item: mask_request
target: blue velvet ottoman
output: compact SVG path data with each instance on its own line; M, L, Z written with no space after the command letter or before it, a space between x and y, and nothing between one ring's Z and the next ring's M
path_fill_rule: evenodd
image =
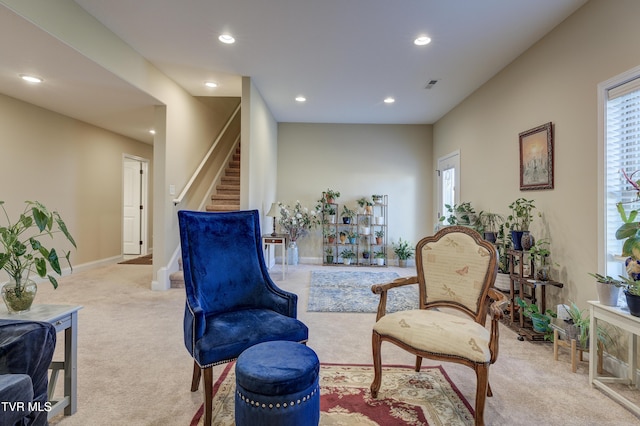
M235 422L237 426L318 426L320 411L319 370L319 360L314 351L303 344L287 341L272 341L255 345L241 353L236 362Z

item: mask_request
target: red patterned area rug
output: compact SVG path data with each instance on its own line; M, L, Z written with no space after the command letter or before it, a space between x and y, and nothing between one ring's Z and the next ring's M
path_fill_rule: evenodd
M420 372L414 372L413 367L403 366L383 366L382 385L377 399L371 398L369 387L373 379L373 366L322 364L320 373L321 397L321 425L361 425L365 426L412 425L473 425L473 409L460 393L441 366L431 367L423 367ZM234 416L235 368L233 362L227 366L214 386L213 407L213 424L219 426L234 426ZM203 405L192 418L191 426L201 425L203 421Z

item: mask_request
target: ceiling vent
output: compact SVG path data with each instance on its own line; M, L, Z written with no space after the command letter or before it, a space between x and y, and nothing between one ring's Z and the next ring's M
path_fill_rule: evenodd
M425 89L432 89L439 80L431 79L433 80L429 80L425 87Z

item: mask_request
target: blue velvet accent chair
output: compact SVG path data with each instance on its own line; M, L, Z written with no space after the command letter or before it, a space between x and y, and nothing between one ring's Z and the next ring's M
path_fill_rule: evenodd
M56 344L56 334L55 327L50 323L16 320L0 320L0 401L4 402L0 408L0 425L7 426L37 426L48 425L46 406L48 399L47 391L48 383L48 371Z
M257 210L218 213L189 211L179 211L178 216L186 295L184 323L184 341L187 349L194 359L194 367L191 391L197 391L201 375L204 376L204 426L211 425L212 399L212 367L236 359L246 349L259 343L278 340L298 342L307 342L309 329L297 319L297 295L279 289L270 278L264 261L258 214Z

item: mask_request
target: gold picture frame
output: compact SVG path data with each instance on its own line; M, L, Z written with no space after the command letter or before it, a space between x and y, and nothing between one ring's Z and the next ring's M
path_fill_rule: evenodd
M520 162L520 190L529 190L554 189L554 169L553 146L553 127L551 122L549 122L519 134Z

